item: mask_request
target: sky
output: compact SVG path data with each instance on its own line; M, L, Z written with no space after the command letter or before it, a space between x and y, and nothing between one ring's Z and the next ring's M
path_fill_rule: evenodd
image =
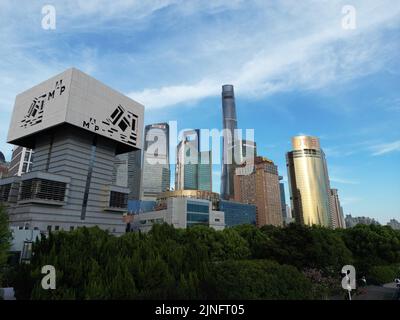
M239 129L254 129L258 153L274 161L287 182L285 153L291 149L291 137L299 134L318 135L327 157L331 186L337 188L345 214L374 217L383 224L393 218L400 219L400 55L400 1L384 0L257 1L225 0L204 1L162 0L132 0L18 1L0 0L0 149L10 160L12 147L6 143L8 129L15 97L19 93L71 67L77 68L145 105L145 123L177 121L179 130L186 128L222 128L221 85L234 84ZM53 5L56 15L55 29L44 29L41 22L47 13L41 10L47 4ZM355 28L342 27L350 12L343 9L346 4L355 9ZM213 166L213 189L219 192L220 166Z

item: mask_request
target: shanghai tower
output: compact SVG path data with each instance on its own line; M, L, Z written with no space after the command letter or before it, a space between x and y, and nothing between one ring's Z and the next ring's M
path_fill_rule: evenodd
M236 136L237 122L235 101L233 85L222 85L222 98L223 120L223 148L221 186L221 198L229 200L234 197L234 178L235 170L234 151L236 151L237 142L238 140Z

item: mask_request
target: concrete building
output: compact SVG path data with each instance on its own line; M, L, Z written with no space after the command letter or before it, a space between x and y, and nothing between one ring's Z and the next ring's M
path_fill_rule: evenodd
M298 223L309 225L314 225L331 226L330 191L330 186L326 161L324 153L320 146L318 137L304 136L295 136L292 140L293 151L288 152L286 156L289 185L291 200L292 215Z
M33 158L33 150L31 149L19 146L15 146L13 150L12 157L10 164L9 172L8 175L11 176L20 176L23 174L27 173L31 170L32 166Z
M144 154L143 157L142 184L142 195L141 199L144 200L155 201L159 194L169 190L170 186L170 171L169 148L169 125L165 123L148 124L145 128Z
M400 230L400 222L395 219L391 219L390 222L389 222L386 224L395 230Z
M346 215L345 222L346 228L350 228L355 226L359 224L370 225L379 225L381 224L377 221L375 219L363 216L359 217L353 217L350 215Z
M224 212L225 222L225 227L232 227L237 225L248 224L256 225L256 206L252 204L247 204L238 202L223 200L219 200L219 211Z
M41 238L42 235L38 229L29 229L25 227L11 227L11 248L10 246L11 263L15 263L20 262L29 261L32 255L32 245L36 240Z
M133 225L133 230L139 230L143 232L147 232L150 231L153 225L159 223L167 223L174 226L176 228L181 228L185 229L195 225L205 225L215 229L216 230L223 230L225 226L224 216L224 212L216 210L213 201L186 196L181 192L176 193L170 192L163 195L160 199L155 211L145 212L134 216ZM189 192L188 195L193 194Z
M142 177L141 160L141 150L138 150L130 152L115 156L114 170L113 179L115 185L123 187L129 188L129 200L139 200L141 195L141 182Z
M234 199L238 202L247 203L256 205L257 211L257 226L269 225L282 226L283 222L278 171L277 167L271 160L257 156L254 162L254 167L250 168L251 172L247 172L248 168L244 164L236 169L235 181L235 195Z
M330 199L331 217L332 221L331 219L332 226L334 229L339 228L346 228L343 214L343 210L341 206L338 194L338 190L336 189L330 189Z
M290 217L289 215L288 217L288 213L287 209L285 191L284 184L283 182L279 182L280 192L281 202L282 214L283 220L284 222L286 218ZM283 177L281 176L279 176L279 181L282 181L283 179Z
M9 164L6 162L4 154L1 151L0 153L0 179L7 176L9 172Z
M16 99L8 136L9 143L34 150L35 159L30 172L18 177L9 177L0 181L0 190L6 202L11 225L16 227L25 226L42 231L69 230L82 226L98 226L115 234L121 234L125 228L122 219L122 213L126 212L129 189L113 185L114 155L142 149L142 136L144 107L140 104L76 69L72 68L18 95Z
M223 149L222 164L221 187L221 198L226 200L233 199L234 195L234 183L235 169L241 162L235 163L235 152L241 152L239 138L236 133L237 125L236 109L233 85L222 85L222 99L223 121ZM242 157L240 153L239 158Z

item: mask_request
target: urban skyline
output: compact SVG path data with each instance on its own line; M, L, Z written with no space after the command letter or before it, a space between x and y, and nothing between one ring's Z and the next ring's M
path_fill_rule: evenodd
M274 33L279 32L278 24L270 21L281 21L279 13L285 10L285 4L270 4L269 10L259 10L263 4L252 4L245 8L242 2L222 2L214 7L192 4L177 8L171 1L160 7L152 4L138 7L140 14L129 19L117 30L107 29L107 22L119 19L118 10L111 11L106 19L95 19L96 15L104 13L104 7L95 8L89 5L80 9L95 25L88 25L76 15L68 15L71 9L57 2L58 24L54 33L43 33L39 23L35 24L32 17L26 20L26 12L40 12L41 4L28 4L19 8L3 3L4 24L12 37L5 39L11 45L0 50L2 64L1 79L1 112L0 149L10 161L12 146L6 145L5 138L15 95L71 65L75 65L107 84L125 93L146 106L145 124L175 120L189 128L221 128L220 86L226 82L235 85L237 114L240 128L254 128L258 151L277 164L287 186L284 154L290 150L290 138L302 133L319 137L327 158L332 187L338 189L345 215L374 217L384 224L400 216L396 200L400 192L398 164L399 160L399 98L397 89L399 64L395 54L398 50L398 25L399 5L384 0L378 5L369 1L354 5L358 11L357 30L344 32L340 27L342 1L333 1L329 4L295 4L291 9L294 16L290 25L279 25L288 36L279 39ZM230 14L235 25L229 34L227 25L217 20L220 14ZM219 191L220 167L214 166L213 191ZM297 48L303 48L296 57L291 57L290 40L295 41ZM157 31L149 24L157 19L166 26L164 31ZM11 8L13 19L21 17L19 29L10 22ZM170 18L179 13L184 17L178 23ZM252 16L256 25L244 20L244 16ZM120 48L116 43L126 39L126 48ZM150 50L155 54L152 58L145 60ZM245 36L248 31L255 36L250 39ZM41 55L37 55L32 47L40 49ZM123 68L119 62L126 57ZM75 40L83 36L86 42ZM332 59L332 49L338 50ZM236 11L245 12L240 18ZM104 34L94 30L108 30ZM26 41L31 47L21 46ZM137 40L143 45L136 48ZM315 10L306 10L311 5Z

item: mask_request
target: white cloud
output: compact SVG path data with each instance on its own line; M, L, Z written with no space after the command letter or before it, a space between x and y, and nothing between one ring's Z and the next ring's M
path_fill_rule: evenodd
M336 183L342 184L355 185L359 184L359 182L357 181L345 178L341 178L336 176L330 176L330 181Z
M392 142L388 143L384 143L370 147L374 151L372 155L375 156L379 156L390 153L400 151L400 140L399 140Z
M232 30L224 37L226 26L222 25L211 34L205 29L208 38L204 41L216 45L205 49L201 70L193 69L193 76L190 81L165 77L169 85L133 91L129 95L133 98L143 102L149 108L157 108L190 102L219 94L220 87L224 82L233 83L237 92L243 97L258 98L277 92L296 90L316 90L331 85L345 84L350 80L375 72L383 68L387 59L397 54L398 45L386 41L383 33L400 15L400 5L387 6L383 3L378 7L370 1L357 5L360 23L357 30L351 32L340 29L340 0L333 5L309 5L317 8L316 12L308 14L304 5L292 4L296 17L281 30L282 25L272 25L256 19L276 20L288 18L276 8L265 14L253 17L259 23L258 30L254 30L251 25L232 26ZM199 47L193 43L193 52L183 52L182 56L197 57ZM217 61L224 60L219 64L209 63L207 57L213 53ZM260 6L260 11L267 10L271 5ZM280 34L273 34L275 29ZM265 32L268 36L262 37ZM201 79L196 82L194 78Z
M142 91L128 93L131 98L141 102L143 104L148 108L159 108L167 106L174 105L184 102L188 103L196 101L198 99L217 94L219 91L219 84L204 80L198 83L191 85L187 85L167 86L155 89L146 89Z

